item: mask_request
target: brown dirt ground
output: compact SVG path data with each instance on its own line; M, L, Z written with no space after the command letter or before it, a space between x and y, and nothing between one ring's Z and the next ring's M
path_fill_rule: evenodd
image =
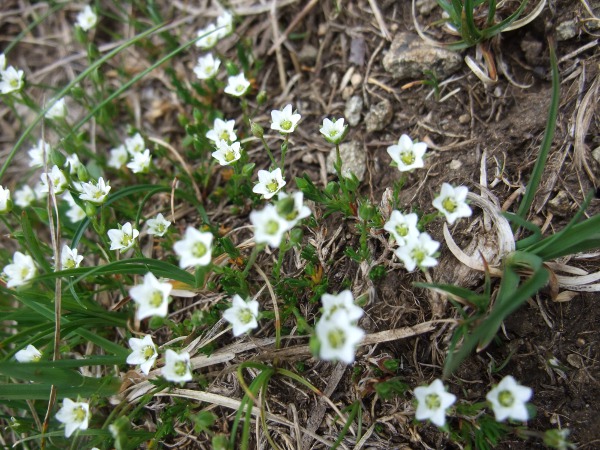
M493 88L486 88L465 66L444 93L459 87L460 91L442 103L426 96L430 90L422 86L402 89L406 81L396 81L382 68L382 58L390 43L383 38L372 7L376 4L390 32L414 31L409 2L387 0L346 2L338 13L333 1L317 1L293 30L296 40L286 40L280 51L288 87L282 95L276 58L266 52L273 42L269 12L243 16L238 31L254 43L255 56L266 63L257 82L272 94L257 120L267 124L269 110L292 102L303 115L302 125L291 140L290 178L306 172L319 181L322 168L318 161L331 150L316 133L323 116L342 116L345 102L339 89L342 78L352 65L349 59L352 38L364 40L365 64L353 68L364 80L351 90L363 96L366 106L387 98L393 105L394 117L383 131L368 134L363 121L349 132L347 140L361 141L367 154L367 175L360 190L378 205L385 190L401 177L397 170L390 167L386 149L403 133L432 144L426 169L410 176L400 199L430 213L432 200L443 181L479 188L482 153L487 153L488 183L492 182L497 161L505 164L502 181L490 189L502 205L529 177L543 134L550 97L549 62L546 37L552 34L555 26L569 19L589 17L582 2L553 0L538 19L520 30L503 34L500 48L515 80L532 85L528 90L511 85L503 76ZM481 402L488 388L509 373L533 389L538 415L527 425L535 431L559 426L571 428L571 439L581 448L600 448L600 318L597 294L582 294L565 303L555 303L543 291L508 319L498 341L483 352L468 359L446 383L460 397ZM414 424L410 395L384 402L374 396L368 385L376 378L375 363L390 357L403 360L403 368L396 374L412 387L439 377L452 327L446 325L418 337L361 348L355 364L363 373L357 378L348 367L330 397L340 408L350 404L362 393L364 427L381 424L362 448L458 448L432 426ZM592 31L581 30L575 38L556 43L561 73L561 100L556 133L544 179L529 219L548 228L547 234L564 226L588 190L598 187L598 164L591 157L591 149L598 148L598 110L594 112L585 140L590 173L575 165L573 154L573 129L580 102L600 77L598 45L576 52L597 38ZM344 247L358 242L352 224L333 216L322 229L324 242L336 239L327 259L336 262L324 268L333 292L345 281L356 280L355 292L368 292L367 317L361 323L368 333L415 325L431 319L458 317L452 306L411 285L413 281L425 281L421 274L408 274L400 268L391 268L383 279L370 284L358 266L344 255ZM160 72L140 84L133 103L140 102L142 112L156 107L157 95L165 108L160 118L138 117L144 131L176 141L183 136L174 119L182 107L169 91L169 84ZM318 403L317 399L277 379L269 387L270 411L292 419L295 408L301 426L306 427ZM337 365L306 359L305 377L325 391ZM16 63L33 73L42 69L48 60L35 45L23 44ZM442 251L440 266L431 274L434 281L451 282L458 276L458 263L446 248ZM291 1L280 7L277 19L280 34L310 2ZM231 388L229 395L240 398L241 391L230 374L217 376L213 390ZM453 232L460 246L466 246L479 229L469 229L466 220L458 224ZM317 432L326 438L335 438L340 428L332 423L333 413L329 409ZM511 435L496 448L541 448L541 444L518 440ZM301 62L297 56L308 46L318 49L316 60ZM15 36L22 25L15 20L0 26L4 35ZM566 206L552 207L547 202L561 191L567 192ZM573 264L592 270L598 267L598 255ZM197 55L190 54L174 64L178 71L190 66ZM464 285L474 288L482 286L479 274L468 274ZM435 239L443 240L441 226L435 221L428 229ZM385 250L381 241L371 239L376 259ZM228 411L216 409L224 420L221 424L225 432L231 419ZM224 113L240 114L235 103L225 101ZM192 31L206 22L197 13L189 25ZM304 311L310 319L318 312L318 305L304 305ZM500 364L510 358L500 373L490 373L490 363ZM272 325L257 332L257 337L273 336ZM2 144L7 149L15 139L5 132ZM41 30L48 33L64 22L57 20ZM553 357L559 361L561 370L554 370L547 361ZM600 204L595 199L588 214L597 214ZM2 129L11 128L4 110ZM60 56L70 49L51 48ZM190 448L204 444L185 441ZM523 51L530 48L540 48L539 53ZM177 18L178 7L168 13ZM152 100L143 89L152 89ZM422 23L433 19L418 17ZM245 354L238 362L252 357ZM460 168L449 169L452 162ZM325 448L315 442L313 448Z

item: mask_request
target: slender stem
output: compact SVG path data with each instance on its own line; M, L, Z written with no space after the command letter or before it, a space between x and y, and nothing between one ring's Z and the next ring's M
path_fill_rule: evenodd
M244 278L249 274L250 269L254 264L258 255L264 246L264 244L256 244L252 251L250 256L247 262L247 264L242 274Z
M283 177L284 173L284 169L285 159L288 148L289 134L286 134L284 140L284 141L281 146L281 160L280 167L282 174Z
M264 137L261 137L260 139L263 145L266 150L269 157L273 166L273 167L277 167L277 164L275 159L273 155L269 146Z

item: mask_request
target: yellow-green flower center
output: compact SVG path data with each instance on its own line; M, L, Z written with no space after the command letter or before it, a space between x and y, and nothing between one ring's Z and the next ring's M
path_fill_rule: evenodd
M68 258L64 263L63 265L65 269L70 269L75 268L75 262L73 258Z
M174 363L174 368L173 370L175 374L179 376L183 376L186 374L187 370L187 366L185 362L183 361L178 361Z
M11 79L10 79L9 83L12 88L17 88L19 84L19 83L18 79L14 78L13 78Z
M205 73L206 75L210 75L213 71L214 67L213 65L206 65L205 68Z
M416 158L413 152L411 151L405 151L400 154L400 158L402 162L406 165L410 165L414 163Z
M229 141L229 134L227 130L223 130L219 136L221 140L228 141Z
M416 262L419 266L423 261L427 255L426 254L424 250L420 247L417 247L411 251L411 256Z
M131 235L124 233L122 239L122 245L125 247L129 247L132 243L133 238L132 237Z
M155 226L155 228L156 232L160 234L165 232L165 225L162 223L160 223Z
M276 234L278 232L279 228L279 223L275 220L269 220L266 224L265 226L265 230L267 234L272 235Z
M339 328L331 330L327 333L327 338L329 343L332 348L337 349L341 348L344 344L346 340L346 336L345 331Z
M270 183L266 184L266 186L267 190L271 193L273 193L277 191L279 187L277 180L273 179Z
M26 279L30 272L30 271L29 267L25 267L27 266L23 267L22 267L20 272L21 276L22 279Z
M159 290L154 290L151 295L150 298L149 303L152 307L156 308L160 307L163 301L163 293Z
M292 125L292 123L290 120L286 119L286 120L281 121L280 126L282 129L287 131L291 129Z
M234 151L230 150L226 150L224 154L224 159L228 162L235 160L235 155Z
M85 420L86 416L86 412L82 406L78 406L73 409L73 418L75 422L82 422Z
M102 191L97 189L93 194L93 198L95 199L99 199L104 195Z
M439 395L435 393L432 393L425 396L425 404L429 410L436 410L440 408L441 404L441 400Z
M239 321L243 324L247 324L251 322L253 320L254 316L251 311L250 309L246 308L239 310L238 317Z
M235 90L237 91L235 92L241 93L243 92L245 88L244 86L240 84L241 85L236 86Z
M329 132L329 136L330 138L334 138L338 135L338 131L334 129Z
M197 258L201 258L202 257L206 254L207 250L206 246L201 242L197 242L193 245L192 250L192 255Z
M502 390L498 395L498 402L504 407L511 407L513 404L515 399L513 395L510 391L506 390Z
M408 226L405 224L398 224L395 229L399 236L403 237L407 236L408 232Z
M142 350L143 357L147 360L154 356L155 354L155 350L153 346L149 345L146 345Z
M445 210L451 213L455 212L456 209L458 205L457 204L456 200L452 197L447 197L442 201L442 205Z

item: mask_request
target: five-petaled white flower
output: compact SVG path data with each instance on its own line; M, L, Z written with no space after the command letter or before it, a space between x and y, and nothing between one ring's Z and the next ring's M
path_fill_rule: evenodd
M67 217L69 218L72 223L76 223L86 218L86 214L84 210L78 205L74 202L72 195L68 190L63 194L62 198L69 204L70 208L66 213Z
M279 192L280 190L286 183L282 176L281 169L277 168L271 172L264 170L258 170L258 183L253 188L253 192L262 195L264 199L269 199Z
M137 319L141 320L147 317L153 316L166 317L168 312L168 301L172 288L171 283L161 283L150 271L144 276L143 283L132 287L129 291L130 296L138 306L136 314Z
M3 272L8 277L6 287L10 288L27 284L37 273L37 268L31 256L22 253L18 251L16 251L13 256L13 263L4 267Z
M23 70L16 70L13 66L9 66L6 70L2 71L1 75L2 75L0 82L0 92L3 94L7 94L18 91L22 88L23 84L23 77L24 73Z
M236 133L234 129L236 121L232 120L225 121L216 117L213 124L213 128L206 133L206 137L211 140L216 144L221 140L231 142L237 141Z
M219 34L214 23L211 23L204 28L197 31L197 36L200 38L196 41L195 45L200 48L205 50L214 47L217 43L219 39Z
M288 229L292 228L301 220L311 215L311 210L303 204L303 191L297 191L290 196L281 190L278 195L278 201L276 204L277 211L280 216L288 222Z
M74 402L68 398L64 398L62 408L57 412L56 417L57 420L65 424L65 435L68 439L76 429L85 430L88 428L88 422L90 417L89 404L85 402Z
M37 362L42 358L42 353L33 345L29 344L25 349L22 349L15 353L15 359L19 362L23 363L30 362Z
M217 27L218 38L221 39L230 35L233 31L233 18L231 14L227 11L223 11L223 13L217 18L216 29Z
M322 126L319 131L323 135L326 140L332 144L339 144L343 138L347 129L347 125L344 125L344 118L330 120L329 118L324 118Z
M152 160L149 149L145 149L143 152L133 153L131 161L126 165L134 173L146 173L149 171Z
M29 206L36 200L36 196L34 190L28 185L23 185L21 188L14 192L14 203L20 207L25 208Z
M133 227L130 222L126 222L122 227L115 229L109 229L107 234L111 242L110 250L118 250L125 251L131 248L135 243L136 238L139 236L139 231Z
M449 224L453 224L458 218L471 216L472 212L471 208L467 205L466 200L468 192L468 188L464 186L459 186L455 188L451 185L447 183L443 183L440 195L434 199L432 203L434 207L444 214Z
M147 375L155 363L158 356L157 348L150 335L145 335L142 339L136 338L130 338L128 342L132 352L128 356L126 360L127 364L136 365L140 365L141 372Z
M301 118L301 115L297 113L294 114L292 110L292 105L288 104L281 110L272 110L271 113L272 121L271 125L271 129L276 130L283 134L288 134L293 132L296 128L298 123Z
M202 80L210 79L216 75L220 66L221 62L220 58L214 58L213 54L210 53L202 57L199 57L197 65L195 66L193 70L198 78Z
M213 235L209 232L202 232L190 226L185 231L184 239L177 242L173 245L173 249L180 258L180 267L185 268L193 266L206 266L210 264L211 258Z
M168 348L165 353L165 365L162 367L161 372L163 376L167 381L178 382L186 382L192 380L190 357L189 352L183 352L179 354Z
M137 153L142 153L145 149L145 142L143 138L140 133L136 133L135 135L125 140L125 147L129 154L133 156Z
M529 414L527 410L526 403L532 396L533 392L531 388L518 384L512 376L508 375L502 379L500 383L496 386L487 394L486 398L491 404L497 421L501 422L508 418L513 420L524 421L529 420Z
M76 248L72 249L67 245L65 243L61 251L61 266L63 270L68 269L78 268L84 257L82 255L78 255L78 252Z
M86 5L82 11L77 15L76 20L76 25L80 27L83 31L88 31L96 25L97 21L97 16L96 14L89 5Z
M171 224L171 222L165 219L162 213L158 213L156 217L148 220L147 221L148 228L147 233L151 235L164 236L164 235Z
M96 204L101 204L105 202L107 196L111 189L111 187L101 176L97 182L92 182L82 183L81 187L82 193L78 196L82 200L86 200Z
M403 246L412 241L418 238L420 233L417 227L418 217L416 213L404 214L397 210L394 210L391 214L389 219L385 224L383 228L391 234L399 246Z
M428 233L424 232L424 233L419 234L418 238L409 241L403 246L395 250L396 255L404 264L407 270L411 271L418 267L422 269L426 267L433 267L438 263L434 256L440 245L440 243L432 239Z
M418 403L416 411L416 419L421 421L428 419L433 423L439 427L444 427L446 419L446 411L456 400L456 396L446 391L442 381L436 378L430 385L414 388L414 394Z
M402 172L424 167L423 157L427 149L427 143L421 142L413 143L412 139L404 133L400 138L397 145L393 145L387 148L388 153L392 159L397 165L398 169Z
M249 217L254 229L254 239L257 244L265 243L274 248L278 248L284 233L290 229L287 221L278 214L275 206L269 204L259 211L252 211Z
M62 119L66 117L67 111L66 102L64 98L61 98L57 100L51 100L50 103L54 102L50 108L47 111L45 115L46 118L51 120Z
M321 300L323 307L323 317L328 318L332 316L336 311L341 310L345 311L349 321L357 321L363 316L364 312L360 307L354 304L354 298L352 292L349 290L345 290L336 295L328 294L327 293L322 295Z
M58 166L54 165L49 173L42 173L40 178L42 183L42 192L50 193L49 186L52 185L53 191L55 195L61 194L65 191L68 186L68 182L62 170L58 168Z
M250 86L250 82L245 77L244 73L240 73L240 74L233 76L228 77L228 83L224 90L224 92L233 96L240 97L244 95L248 90Z
M232 299L232 306L223 312L223 318L229 322L233 327L232 331L235 337L237 337L257 327L258 327L257 318L259 313L258 309L259 305L258 301L252 300L244 301L237 293Z
M217 150L211 154L212 156L219 161L220 164L224 166L228 165L240 159L241 157L241 147L239 142L234 142L230 144L227 141L221 140L217 142Z
M319 355L322 360L338 360L348 364L353 363L355 358L355 350L357 345L363 338L365 334L363 330L354 324L344 309L339 309L327 317L323 315L317 323L315 328L316 336L320 344L319 349Z
M108 166L117 169L117 170L127 163L129 156L128 152L124 144L110 150L110 157L107 163Z
M69 173L72 175L76 174L78 169L82 164L77 154L66 155L66 160L64 166L65 168L69 167Z
M3 188L0 184L0 214L4 214L9 213L12 209L11 191L7 188Z
M36 146L32 147L28 152L30 158L29 167L44 167L45 160L47 160L50 154L51 149L50 145L46 142L40 138Z

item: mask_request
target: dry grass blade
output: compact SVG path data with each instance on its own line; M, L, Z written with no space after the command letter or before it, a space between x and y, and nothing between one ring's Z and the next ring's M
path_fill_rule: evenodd
M598 186L598 177L589 165L588 160L588 154L587 147L585 143L585 139L588 133L592 119L596 110L600 85L600 75L597 75L592 84L585 95L577 112L575 124L574 147L574 158L575 164L578 169L585 168L586 172L594 184Z

